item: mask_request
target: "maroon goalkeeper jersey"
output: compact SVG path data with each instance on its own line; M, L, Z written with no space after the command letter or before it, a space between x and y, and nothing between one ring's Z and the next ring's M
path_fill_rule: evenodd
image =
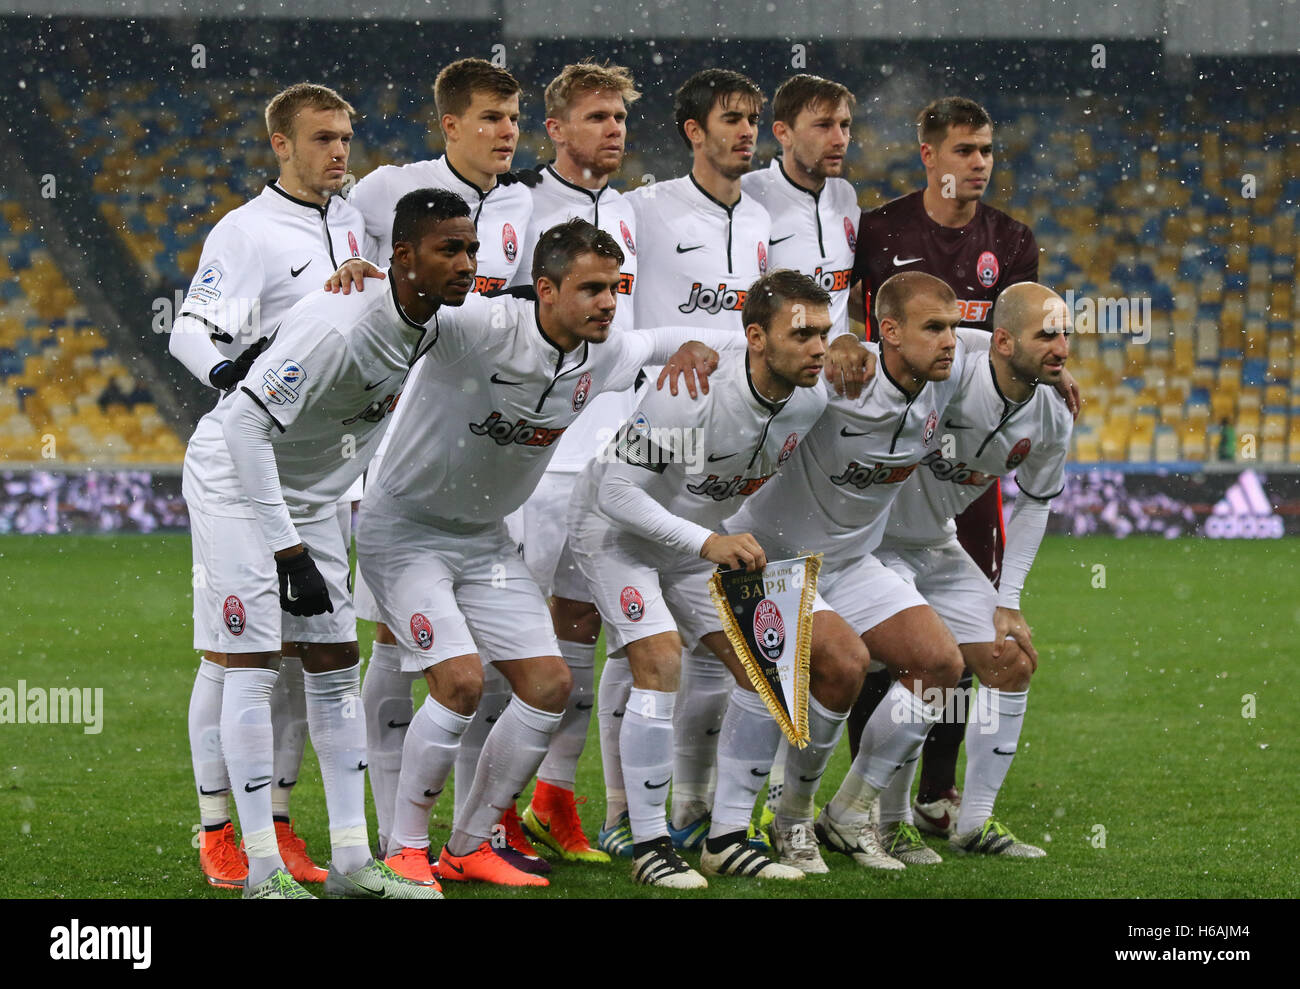
M852 280L864 282L864 299L868 307L870 339L879 339L875 311L875 290L888 278L901 271L920 270L939 277L952 287L960 302L962 324L992 332L992 305L1003 288L1015 283L1037 280L1038 248L1030 228L997 209L978 203L973 221L961 228L944 227L930 218L923 205L923 189L861 214Z

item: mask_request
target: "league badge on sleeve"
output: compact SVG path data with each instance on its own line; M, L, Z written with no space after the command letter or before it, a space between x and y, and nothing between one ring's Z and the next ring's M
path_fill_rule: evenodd
M808 742L809 672L813 606L822 556L816 555L768 563L761 573L721 570L710 577L710 592L725 632L755 689L791 743L802 749ZM793 643L786 623L794 620Z
M185 300L198 305L206 305L214 303L221 297L221 290L217 287L221 281L223 276L220 268L216 265L209 265L201 271L192 283Z
M276 370L269 370L264 373L261 391L263 396L269 401L277 405L291 404L296 402L299 396L298 391L306 377L305 368L296 361L290 359L282 362Z

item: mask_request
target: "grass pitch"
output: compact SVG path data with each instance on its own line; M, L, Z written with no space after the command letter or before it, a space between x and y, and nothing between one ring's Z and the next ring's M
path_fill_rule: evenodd
M1025 733L996 812L1022 839L1045 846L1050 857L1037 861L974 861L946 854L944 864L887 875L863 872L844 857L827 855L832 874L791 885L715 879L700 897L790 896L869 897L1280 897L1300 889L1297 816L1288 812L1300 750L1300 685L1293 665L1300 628L1300 540L1250 542L1052 537L1044 542L1024 600L1040 656ZM186 713L197 657L190 647L190 545L185 535L0 538L0 582L8 618L0 686L103 688L103 731L88 735L81 725L0 724L4 758L0 773L0 897L234 897L206 886L197 868L197 814L186 733ZM635 886L624 859L611 866L557 865L550 889L526 892L529 897L662 897L675 895ZM310 746L294 798L295 824L319 862L328 858L328 836L319 771ZM604 818L595 722L579 771L579 792L590 796L581 811L590 834ZM432 841L441 843L450 826L450 792L436 807ZM827 800L848 764L843 742L818 799ZM494 898L516 893L451 885L448 898Z

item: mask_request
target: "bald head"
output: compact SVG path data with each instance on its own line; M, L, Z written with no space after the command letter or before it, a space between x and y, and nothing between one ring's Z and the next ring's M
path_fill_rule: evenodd
M890 276L875 293L876 320L890 319L901 321L905 316L908 303L915 299L924 297L944 306L953 305L957 300L954 292L946 282L928 273L917 271L906 271Z
M1069 330L1068 313L1064 302L1059 295L1046 286L1035 282L1024 282L1012 285L1000 293L994 307L993 322L995 328L1003 328L1019 341L1025 339L1026 335L1044 331L1051 334Z

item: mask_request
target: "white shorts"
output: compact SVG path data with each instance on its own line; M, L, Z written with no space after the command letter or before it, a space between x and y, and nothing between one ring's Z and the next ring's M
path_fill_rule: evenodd
M274 558L255 519L212 516L189 505L194 570L193 591L194 648L221 653L279 652L282 641L295 642L339 643L356 641L356 621L348 586L350 575L348 552L341 535L338 514L294 525L296 530L326 582L334 612L305 618L288 615L280 610L278 578Z
M627 644L662 632L679 631L686 651L693 649L704 635L722 631L722 623L709 591L709 579L717 567L706 559L691 557L623 530L592 513L576 511L570 515L570 540L573 556L605 625L607 656L622 657ZM831 606L819 594L814 598L813 611L830 610Z
M908 608L927 605L927 601L909 581L884 565L875 555L869 554L841 564L831 563L824 564L819 574L818 591L838 614L848 623L859 637L894 615Z
M894 544L883 545L875 552L880 561L911 584L941 617L959 644L994 642L995 635L993 621L997 591L954 537L946 543L927 547L911 547Z
M521 509L506 519L513 539L522 547L524 560L545 596L554 596L580 601L590 600L586 582L579 571L568 544L567 515L577 477L576 473L551 472L544 474L537 488Z
M358 523L358 565L374 592L380 618L389 626L400 648L403 670L417 673L456 656L479 654L484 661L504 661L559 654L548 606L502 523L475 534L459 534L385 514L364 505Z
M353 584L353 599L355 611L358 618L371 622L383 622L375 597L365 579L358 558L358 564ZM377 477L385 444L372 458L360 481L371 482ZM364 483L362 496L364 500ZM385 438L389 435L386 431Z

